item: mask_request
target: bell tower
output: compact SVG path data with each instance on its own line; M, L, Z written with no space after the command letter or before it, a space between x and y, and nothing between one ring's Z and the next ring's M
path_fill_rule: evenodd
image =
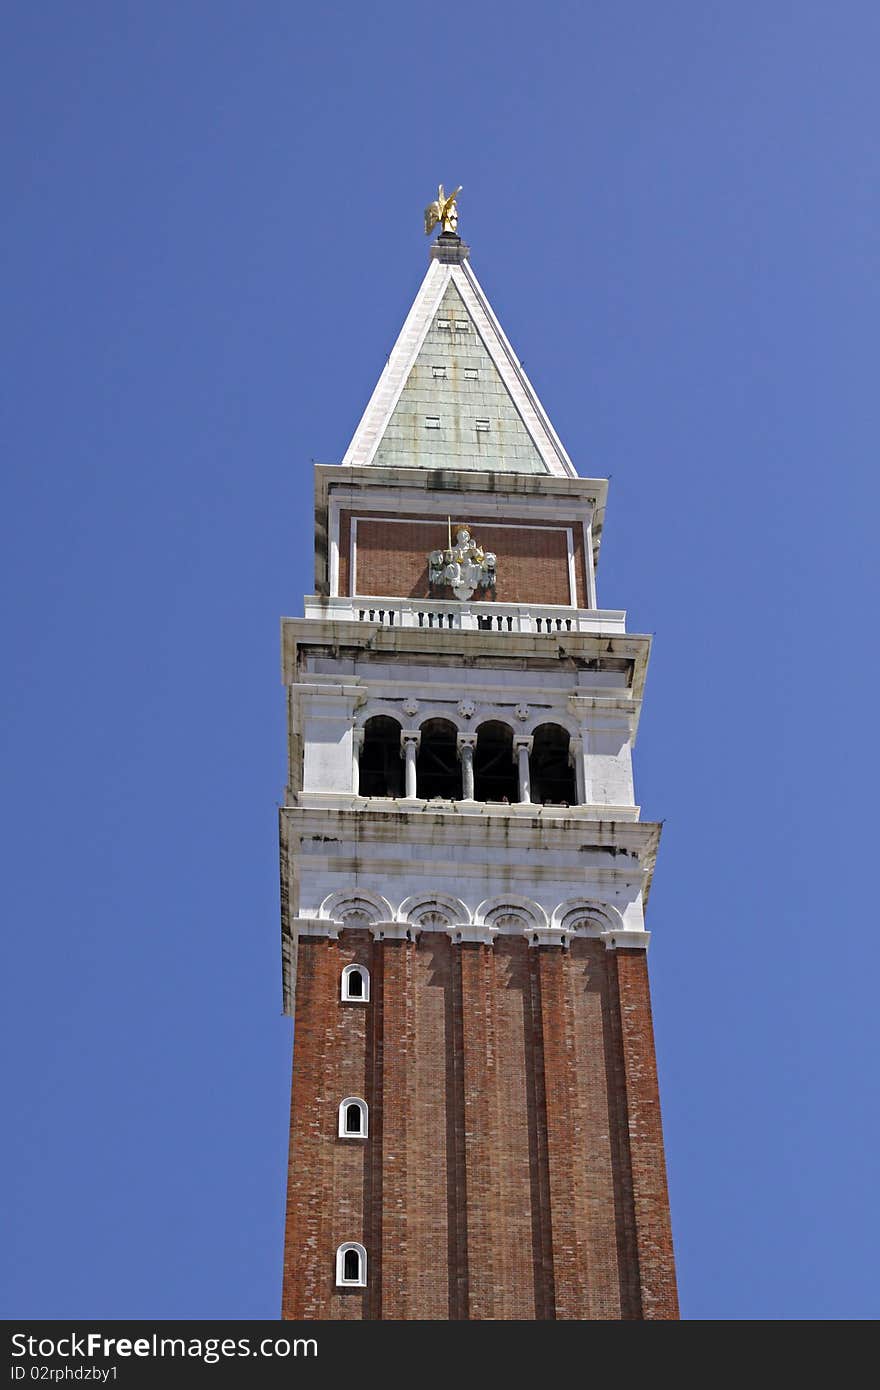
M441 190L425 219L442 225L423 282L341 465L315 467L316 593L305 598L305 615L282 623L283 678L288 694L289 773L280 822L284 998L294 1018L294 1052L282 1316L294 1319L670 1319L678 1312L646 958L645 911L661 826L640 820L630 765L650 650L650 637L628 633L623 611L599 608L595 578L608 484L578 475L484 294L457 231L455 201Z

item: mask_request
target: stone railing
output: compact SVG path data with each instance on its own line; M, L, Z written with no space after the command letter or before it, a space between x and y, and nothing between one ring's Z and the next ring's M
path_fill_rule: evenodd
M408 599L381 597L329 597L306 596L305 618L327 618L338 621L361 621L389 627L513 633L625 633L625 612L620 610L584 610L552 605L515 605L490 602Z

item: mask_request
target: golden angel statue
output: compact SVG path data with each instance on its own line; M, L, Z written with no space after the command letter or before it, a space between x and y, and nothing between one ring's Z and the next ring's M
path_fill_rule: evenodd
M437 199L428 205L425 210L425 233L429 235L435 226L440 222L442 233L456 233L458 217L456 200L462 189L460 185L450 195L446 195L442 184L439 184Z

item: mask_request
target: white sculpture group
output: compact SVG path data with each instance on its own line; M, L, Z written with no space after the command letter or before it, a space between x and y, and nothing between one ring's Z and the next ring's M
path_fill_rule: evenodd
M496 554L483 550L471 536L467 527L456 530L455 542L445 550L433 550L428 557L429 579L431 584L450 588L457 599L466 601L478 588L483 589L494 587L496 580Z

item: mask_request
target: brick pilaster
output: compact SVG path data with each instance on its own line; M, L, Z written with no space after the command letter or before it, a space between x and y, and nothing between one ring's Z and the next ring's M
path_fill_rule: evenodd
M652 1018L646 956L644 950L618 950L616 956L623 1058L625 1074L629 1137L641 1299L641 1316L646 1319L677 1319L679 1315Z

